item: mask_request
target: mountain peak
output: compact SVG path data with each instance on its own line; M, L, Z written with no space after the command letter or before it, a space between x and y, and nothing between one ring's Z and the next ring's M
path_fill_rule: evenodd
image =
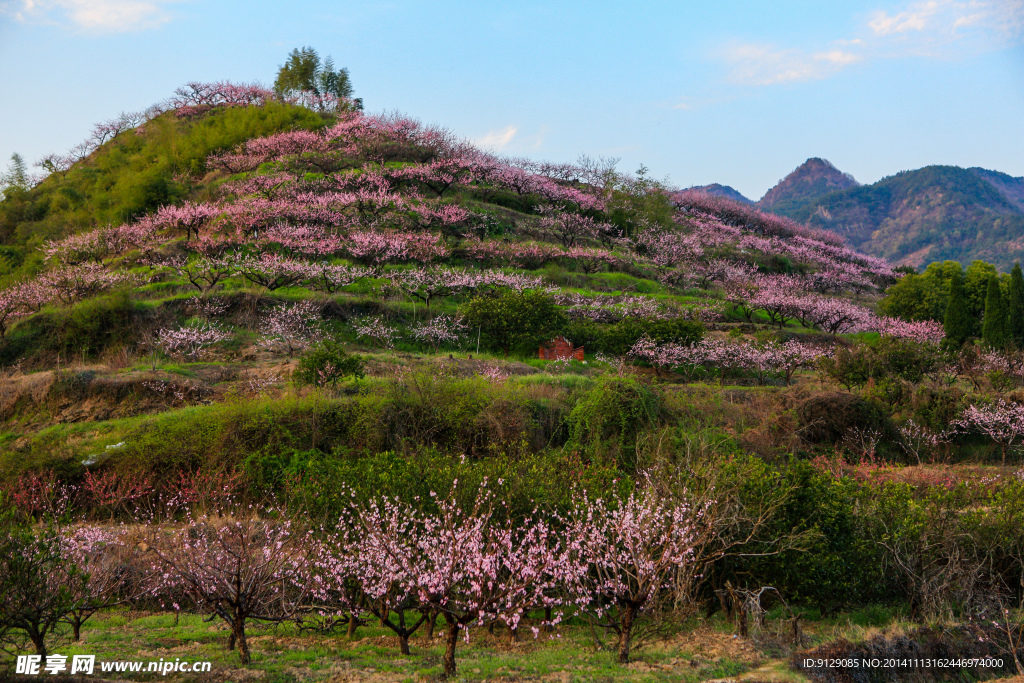
M729 199L747 204L753 204L754 202L746 197L741 193L730 186L717 183L713 183L709 185L691 187L690 190L699 190L711 195L724 197Z
M841 172L828 160L815 157L807 160L775 185L757 203L760 208L771 209L800 201L809 197L858 186L857 182L850 174Z

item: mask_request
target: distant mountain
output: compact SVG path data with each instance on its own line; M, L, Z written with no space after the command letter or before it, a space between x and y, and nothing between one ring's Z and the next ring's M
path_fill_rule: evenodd
M898 264L920 267L937 260L954 260L967 264L976 259L988 261L1007 271L1017 259L1024 261L1024 179L985 169L936 166L898 173L870 185L853 185L840 189L813 194L813 188L822 187L824 178L853 180L834 169L830 163L811 159L788 176L758 202L758 207L843 235L854 248L886 259Z
M689 189L702 191L710 195L719 196L749 204L755 203L730 186L714 183L709 185L693 187Z
M841 172L827 160L819 158L810 158L783 179L766 193L756 204L760 208L778 213L794 208L811 199L836 191L857 187L859 183L849 174Z
M1015 178L1006 174L980 168L974 167L969 169L979 177L993 185L1008 201L1022 211L1024 211L1024 177L1019 178Z

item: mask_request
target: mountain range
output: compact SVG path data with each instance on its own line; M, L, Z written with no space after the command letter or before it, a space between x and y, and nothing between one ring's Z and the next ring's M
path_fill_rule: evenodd
M936 165L899 173L864 186L823 158L812 158L803 163L755 202L728 186L716 184L702 187L708 193L750 203L758 208L840 234L857 250L882 257L896 264L921 268L932 261L953 260L966 264L981 258L1006 271L1018 260L1024 260L1024 179L987 169Z

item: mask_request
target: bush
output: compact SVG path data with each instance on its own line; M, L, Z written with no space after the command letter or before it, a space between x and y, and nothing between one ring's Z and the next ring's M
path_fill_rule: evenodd
M833 357L822 358L819 362L819 367L826 376L848 389L866 384L869 379L888 380L895 377L914 383L920 382L926 375L936 371L940 366L942 359L936 347L905 339L884 337L873 344L859 344L851 348L838 348Z
M570 431L570 442L586 448L592 453L599 453L610 448L611 454L617 458L619 466L630 472L636 470L636 440L644 430L657 424L662 405L661 397L649 388L631 377L627 378L605 376L599 379L597 385L583 396L568 416Z
M888 415L877 402L866 400L858 395L841 392L834 392L811 397L796 407L796 411L799 422L799 433L804 440L812 444L837 444L855 430L865 431L875 431L884 436L895 437L895 430Z
M121 292L84 301L70 308L45 310L20 323L0 343L0 363L10 364L20 357L32 357L44 354L60 354L65 357L76 355L95 356L112 347L131 345L136 339L135 322L141 318L141 312L125 293Z
M566 318L554 303L551 296L539 291L521 293L510 290L505 290L499 293L475 298L468 303L465 309L465 320L471 328L476 327L507 356L513 347L539 344L558 332L566 325Z
M625 355L642 337L648 337L659 344L673 343L687 345L700 341L703 336L704 330L702 323L679 318L664 320L650 320L634 318L627 318L606 328L598 341L600 348L594 349L621 356Z
M838 480L817 470L807 461L793 461L785 469L779 485L790 491L774 517L766 536L775 540L791 534L812 533L810 542L797 549L753 559L742 568L762 582L777 587L789 601L817 606L823 618L851 605L863 605L893 596L887 592L881 564L881 549L868 538L855 514L855 484L849 480Z
M351 375L360 380L365 375L361 356L349 356L339 344L331 340L326 340L307 351L300 360L295 373L295 379L301 384L311 386L324 387L328 385L334 386L346 376Z

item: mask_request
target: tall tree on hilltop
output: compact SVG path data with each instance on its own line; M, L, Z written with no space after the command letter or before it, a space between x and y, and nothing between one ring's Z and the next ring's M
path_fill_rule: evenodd
M1024 274L1018 261L1011 272L1008 294L1008 314L1009 336L1013 343L1019 348L1024 346Z
M0 173L0 200L20 192L26 192L30 187L30 181L25 162L19 153L13 153L11 159L7 173Z
M993 348L1004 348L1008 341L1007 307L997 279L993 276L989 278L985 304L985 309L982 332L982 338L987 345Z
M335 70L333 59L329 56L322 62L316 50L310 47L292 50L284 66L280 68L274 83L274 91L281 97L298 97L301 102L308 105L311 101L328 95L338 99L339 103L351 101L357 110L362 108L361 100L352 98L353 90L348 70L344 68Z
M974 323L969 311L963 287L963 277L957 271L950 280L949 294L944 319L944 331L947 342L953 347L958 348L964 344L971 335Z

